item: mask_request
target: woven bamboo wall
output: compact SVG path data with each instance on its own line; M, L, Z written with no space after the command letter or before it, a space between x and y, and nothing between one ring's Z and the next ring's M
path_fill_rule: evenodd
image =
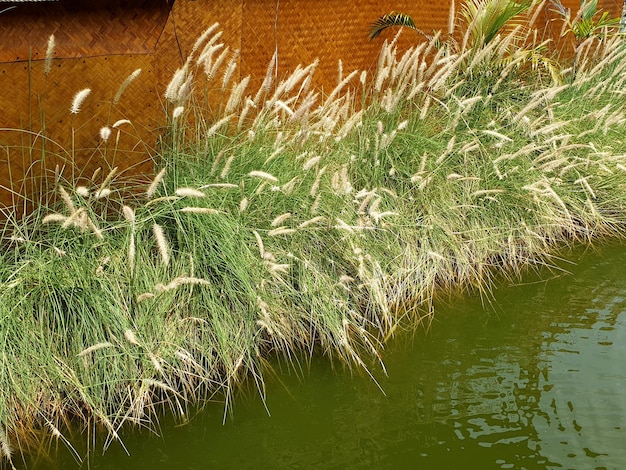
M450 0L437 3L421 0L61 0L50 3L22 4L0 15L0 146L0 206L22 205L21 195L31 192L26 182L54 169L57 163L66 165L66 175L90 175L99 166L105 171L117 165L122 172L149 175L156 137L164 121L163 93L175 70L180 67L199 35L214 22L219 22L225 44L240 51L238 76L251 75L253 87L261 82L273 52L278 51L278 76L285 76L301 64L305 65L319 59L316 85L324 89L334 88L338 77L338 60L342 59L344 75L355 69L373 70L382 41L393 34L390 30L374 41L368 41L369 24L383 14L394 10L412 14L418 27L427 33L447 29ZM133 124L121 126L119 144L114 152L116 131L106 145L99 139L99 129L123 118L129 119ZM143 69L140 77L132 83L117 106L112 106L112 98L125 78L137 68ZM561 30L560 21L546 9L538 21L554 39ZM42 69L49 34L55 34L56 42L52 71L47 77ZM69 111L74 93L87 87L92 90L80 113L72 115ZM599 6L613 17L621 16L622 0L599 0ZM407 46L421 39L417 33L405 31L400 44ZM219 89L209 89L210 103L220 100ZM565 6L576 12L578 0L564 0ZM45 165L41 161L44 147L47 155Z
M154 144L153 132L160 121L161 108L155 86L154 56L161 33L169 15L170 5L160 0L100 0L86 3L73 0L60 0L54 3L38 4L21 4L0 15L0 92L1 109L0 126L0 205L25 207L24 196L32 196L41 183L43 175L53 172L56 165L65 168L64 175L76 178L93 173L96 168L102 167L103 173L117 165L121 173L150 174L152 167L149 159L155 149L145 147L144 143ZM131 83L118 104L114 106L112 100L121 84L136 69L142 70L138 79ZM92 90L78 114L70 114L70 108L75 94L86 87ZM112 137L105 143L99 136L100 129L122 119L133 121L113 130ZM49 74L44 73L44 60L50 34L55 36L54 53ZM116 145L117 131L120 142Z
M444 6L420 0L383 1L373 0L348 1L344 0L283 0L279 2L261 2L257 0L244 0L244 27L242 31L242 51L241 74L253 77L252 86L257 85L263 80L268 63L276 50L278 54L278 77L288 75L298 64L307 65L320 58L320 63L316 72L318 84L326 88L332 88L337 84L338 72L338 60L342 60L344 72L348 73L356 69L368 70L375 66L381 41L368 41L369 25L378 17L392 10L405 11L411 14L422 12L418 18L424 29L440 28L446 24L448 12ZM408 33L405 40L412 36Z

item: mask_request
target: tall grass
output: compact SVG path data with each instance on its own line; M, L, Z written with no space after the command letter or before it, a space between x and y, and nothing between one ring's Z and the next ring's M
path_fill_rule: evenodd
M394 41L383 46L377 71L371 76L357 71L342 76L335 90L323 97L313 86L316 64L302 68L275 84L271 64L261 88L250 91L248 79L232 79L234 58L211 27L167 88L169 125L153 182L132 196L115 188L120 180L114 172L80 186L59 177L54 189L59 203L49 203L28 219L10 221L2 235L0 304L2 351L0 366L0 448L8 460L42 429L67 443L68 423L79 421L102 428L110 443L128 422L153 429L162 410L170 409L184 420L188 406L217 395L230 401L239 381L254 377L262 394L263 358L275 354L295 363L302 352L324 354L364 368L369 358L379 357L383 342L400 326L413 327L431 316L433 296L452 288L490 293L496 275L515 276L532 265L547 264L557 246L622 234L626 201L626 155L621 152L626 126L622 95L626 51L619 37L594 38L575 72L564 72L562 85L528 62L499 60L508 53L507 36L497 36L467 62L467 51L449 54L434 41L400 53ZM223 103L209 107L201 90L215 86L224 88Z

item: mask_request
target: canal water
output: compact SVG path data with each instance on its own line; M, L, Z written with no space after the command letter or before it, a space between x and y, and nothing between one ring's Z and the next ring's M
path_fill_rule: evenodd
M447 468L492 469L527 468L626 469L626 247L610 246L564 254L571 262L558 262L563 270L544 270L513 284L499 287L490 299L475 297L453 298L437 306L435 319L428 329L399 333L387 344L383 356L388 374L373 366L378 385L365 374L344 369L325 358L315 358L298 373L278 363L267 377L265 404L252 387L237 396L224 422L223 405L211 403L182 427L165 418L158 436L144 432L125 432L124 441L130 455L114 444L105 454L91 455L81 468L102 469L348 469ZM27 461L29 468L56 469L80 468L61 445Z

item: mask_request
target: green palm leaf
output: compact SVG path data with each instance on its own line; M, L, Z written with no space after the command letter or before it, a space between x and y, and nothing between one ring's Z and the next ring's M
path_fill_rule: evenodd
M463 5L461 13L468 25L473 45L479 47L486 45L497 35L505 24L512 24L513 18L528 10L533 4L532 0L525 0L520 3L510 0L468 0Z
M372 23L370 30L370 39L373 39L378 36L381 32L390 27L398 26L411 28L412 29L417 30L414 22L411 16L402 13L392 12L382 16Z

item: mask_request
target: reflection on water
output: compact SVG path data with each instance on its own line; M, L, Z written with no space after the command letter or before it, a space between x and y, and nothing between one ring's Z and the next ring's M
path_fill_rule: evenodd
M396 338L384 353L389 377L377 373L384 395L368 377L330 369L327 359L315 359L302 378L284 371L268 381L268 413L254 392L242 394L235 402L233 413L222 426L222 408L217 405L208 407L183 428L165 422L160 437L128 432L124 440L132 456L128 458L120 448L112 448L103 456L90 458L91 469L322 468L626 468L626 290L626 248L611 247L575 260L579 264L568 267L574 275L543 273L549 280L500 289L489 306L473 298L438 308L436 319L429 331ZM37 460L35 468L77 468L61 449L50 461Z

